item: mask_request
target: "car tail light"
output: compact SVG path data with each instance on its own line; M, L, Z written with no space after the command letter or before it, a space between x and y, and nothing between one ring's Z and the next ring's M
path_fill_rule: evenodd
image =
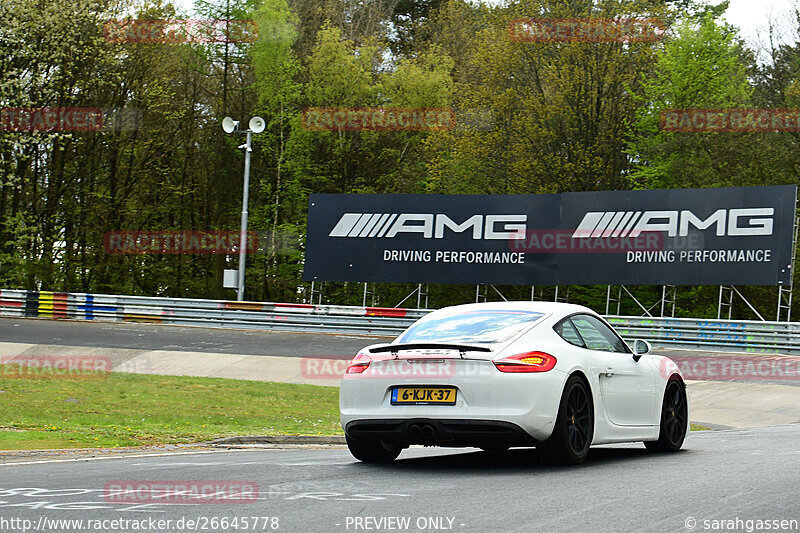
M515 373L545 372L550 370L555 366L557 359L553 356L544 352L533 351L507 357L493 362L500 372Z
M346 370L346 374L363 373L367 369L372 361L370 357L362 353L360 353L355 356Z

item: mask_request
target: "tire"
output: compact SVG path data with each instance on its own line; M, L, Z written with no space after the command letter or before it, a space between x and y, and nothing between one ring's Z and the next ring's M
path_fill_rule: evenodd
M545 459L560 464L579 464L584 462L588 455L593 436L594 422L593 410L590 391L588 387L580 376L574 375L568 379L563 391L553 432L551 436L538 447L543 453Z
M391 463L397 458L401 451L400 447L388 449L379 441L356 439L346 435L346 442L350 452L355 458L363 462L370 463Z
M674 452L681 448L685 438L688 422L688 405L684 383L676 376L672 376L667 383L662 404L659 436L658 440L644 442L647 449L654 452Z

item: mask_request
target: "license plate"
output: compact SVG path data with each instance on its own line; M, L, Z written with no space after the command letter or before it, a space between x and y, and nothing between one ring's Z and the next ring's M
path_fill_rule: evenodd
M392 389L391 398L391 405L398 405L407 404L418 405L438 404L443 405L455 405L456 401L456 389L451 387L396 387Z

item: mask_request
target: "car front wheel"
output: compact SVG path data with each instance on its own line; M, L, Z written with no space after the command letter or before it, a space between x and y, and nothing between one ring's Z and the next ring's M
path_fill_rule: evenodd
M687 400L685 386L681 380L674 376L668 381L663 400L660 425L659 439L655 441L643 442L649 451L662 452L676 451L681 448L685 438L688 422Z

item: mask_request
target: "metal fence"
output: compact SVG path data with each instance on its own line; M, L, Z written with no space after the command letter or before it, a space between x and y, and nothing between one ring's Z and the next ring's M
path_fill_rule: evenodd
M0 293L0 316L156 323L194 326L265 329L287 331L395 336L430 310L416 309L279 303L243 302L219 300L150 297L97 294L41 292L2 289ZM627 341L638 338L649 340L654 346L739 352L800 354L800 323L670 318L608 316L608 320Z
M429 311L398 308L364 307L282 303L242 302L235 301L73 293L40 292L2 289L0 293L0 316L111 321L139 322L212 327L243 328L394 336Z
M706 319L605 316L625 340L642 339L650 341L653 345L662 347L769 354L781 353L786 354L800 354L800 323L755 321L741 321Z

